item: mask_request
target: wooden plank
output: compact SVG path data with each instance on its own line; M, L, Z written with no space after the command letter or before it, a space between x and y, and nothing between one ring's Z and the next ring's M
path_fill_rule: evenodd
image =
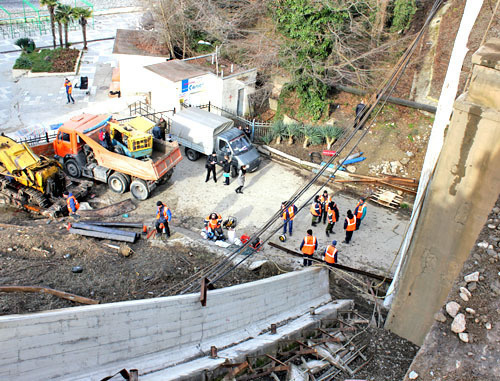
M0 292L19 292L40 293L44 293L49 294L68 300L84 304L99 304L99 301L88 298L65 292L45 287L35 286L0 286Z

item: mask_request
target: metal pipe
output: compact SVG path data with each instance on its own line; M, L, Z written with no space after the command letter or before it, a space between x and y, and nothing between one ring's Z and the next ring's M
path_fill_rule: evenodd
M394 97L390 97L382 96L381 99L383 100L387 100L387 102L413 108L424 111L436 114L437 108L438 107L416 102ZM368 92L364 90L354 88L341 85L335 85L334 87L342 91L350 93L357 95L361 95L363 96L368 94Z
M133 237L122 235L112 234L96 231L71 228L70 227L69 232L69 233L92 237L96 238L100 238L112 240L119 241L134 243L135 241L135 237Z
M130 222L110 221L109 222L103 221L86 221L83 223L94 225L107 227L111 227L115 226L118 227L137 228L141 228L143 227L143 223L139 222Z
M122 235L135 238L137 237L137 233L133 232L126 231L118 229L114 229L102 226L92 225L84 223L76 222L71 224L71 226L78 229L82 229L86 230L103 232L104 233Z

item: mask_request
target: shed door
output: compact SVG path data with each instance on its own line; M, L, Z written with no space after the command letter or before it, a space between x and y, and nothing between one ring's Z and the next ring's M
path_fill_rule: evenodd
M242 116L243 115L244 101L244 88L238 90L238 95L237 110L237 114L238 116Z

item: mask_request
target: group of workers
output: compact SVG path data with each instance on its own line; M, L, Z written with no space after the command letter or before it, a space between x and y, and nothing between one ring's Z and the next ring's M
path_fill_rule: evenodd
M327 237L334 233L333 228L339 220L339 212L338 207L326 190L320 195L316 195L310 208L310 212L312 216L312 221L311 225L315 226L322 221L326 226L325 232ZM349 244L352 238L354 232L360 228L361 222L365 217L367 208L365 198L361 197L353 211L348 209L344 222L345 239L342 243ZM313 234L312 229L308 229L306 237L302 241L300 248L304 256L303 265L309 267L312 263L312 257L318 246L318 240ZM293 221L299 209L294 205L284 201L282 205L283 235L289 234L291 237L293 230ZM323 252L324 261L329 264L333 264L337 262L337 242L335 239Z

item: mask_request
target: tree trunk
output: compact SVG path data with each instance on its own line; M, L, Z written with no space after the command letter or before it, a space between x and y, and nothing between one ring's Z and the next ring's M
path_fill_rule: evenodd
M50 7L49 9L50 19L51 29L53 40L53 47L55 50L56 46L56 35L55 26L54 11L54 7Z
M372 28L372 39L375 46L377 45L380 40L381 35L383 31L387 17L387 8L390 0L377 0L377 7L378 11L376 13L376 18Z
M303 145L303 148L306 149L309 143L309 138L307 137L305 137Z
M88 50L87 45L86 28L87 22L84 18L82 21L82 27L83 39L84 43L83 50Z
M281 136L277 136L276 139L276 143L278 146L281 142Z
M294 141L294 137L292 134L290 137L289 135L288 141L288 145L292 145Z
M63 37L62 30L62 25L59 21L58 24L59 38L59 42L62 49L63 45L63 39L62 35Z
M65 23L64 26L65 43L65 48L69 48L68 37L68 23Z

